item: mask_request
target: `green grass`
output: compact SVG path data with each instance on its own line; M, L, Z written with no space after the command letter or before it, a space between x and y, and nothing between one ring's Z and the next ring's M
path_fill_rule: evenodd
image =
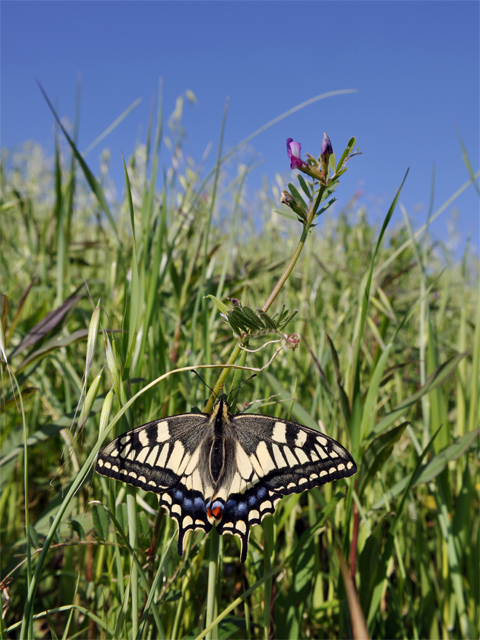
M448 247L433 242L426 229L413 232L405 210L403 225L388 224L396 202L385 213L383 228L370 224L366 210L354 200L336 219L327 213L315 219L315 231L279 204L281 186L266 187L254 202L244 188L253 164L234 163L235 154L223 154L221 131L216 160L206 178L190 159L182 160L182 102L163 128L161 105L149 124L145 145L139 145L126 167L127 197L114 197L105 154L101 176L95 178L75 147L76 132L65 145L67 132L59 130L55 158L50 162L36 145L3 155L1 285L3 415L0 458L3 615L0 637L107 638L313 638L366 637L405 638L469 638L478 636L480 625L478 458L480 322L478 260L467 250L459 265ZM189 370L203 364L212 368L198 369L208 384L228 390L250 375L239 367L262 371L241 389L238 408L285 417L318 429L319 423L352 452L360 469L355 477L283 499L274 514L252 530L246 564L240 564L238 539L213 532L191 534L182 559L176 551L176 525L158 506L155 496L93 474L94 458L104 443L125 430L160 417L211 406L213 400ZM229 324L219 313L235 297L252 310L263 309L278 324L282 308L299 311L287 325L267 335L261 324L270 320L227 313ZM297 350L266 343L295 332L301 336ZM164 168L158 162L166 135L177 159ZM368 157L351 158L347 166L357 173ZM231 326L249 337L239 344ZM319 208L331 197L323 188ZM302 141L314 153L317 141Z

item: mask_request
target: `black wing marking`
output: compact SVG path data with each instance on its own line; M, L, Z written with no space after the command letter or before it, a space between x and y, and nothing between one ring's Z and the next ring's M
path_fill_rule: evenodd
M236 442L235 463L236 467L226 501L222 504L223 512L221 521L217 527L220 533L232 533L240 538L242 547L241 560L245 561L247 552L250 527L259 524L267 514L273 514L277 504L283 496L304 491L336 479L348 477L356 473L357 467L350 453L336 441L322 433L296 423L267 416L251 414L239 414L230 417Z
M190 530L200 529L208 533L213 525L208 521L204 495L205 487L205 477L200 472L201 465L200 458L201 445L205 435L205 427L211 417L207 414L194 414L190 413L170 417L148 423L126 433L112 441L100 452L96 466L96 470L99 474L116 479L158 494L159 502L177 522L179 531L178 542L179 555L183 555L184 537Z

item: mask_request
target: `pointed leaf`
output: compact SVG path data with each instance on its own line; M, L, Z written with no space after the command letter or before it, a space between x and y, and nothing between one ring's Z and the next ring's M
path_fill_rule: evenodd
M407 398L395 408L376 425L374 432L379 433L385 429L399 417L412 405L418 401L422 396L438 386L444 383L447 378L454 372L460 362L468 352L468 350L456 355L440 365L427 379L424 386Z
M60 324L60 323L68 312L83 296L77 295L78 291L85 285L81 284L73 294L58 307L50 312L26 334L18 345L11 353L9 357L12 358L22 351L44 338L46 334Z
M444 470L448 463L456 460L467 452L477 440L480 434L480 428L473 431L469 432L441 451L423 466L421 468L418 475L413 484L414 487L429 482L439 475ZM392 500L402 493L410 480L411 474L398 482L378 501L370 508L374 510L385 508L385 500Z
M214 303L221 313L227 316L230 310L229 309L226 305L217 298L211 294L208 295L204 297L209 298L214 302Z
M92 508L92 518L95 529L97 536L104 540L108 537L109 527L109 519L108 515L102 505L94 504Z
M366 448L362 457L362 462L357 483L357 493L360 498L366 488L391 454L394 446L401 436L409 423L405 422L400 425L387 432L375 437Z

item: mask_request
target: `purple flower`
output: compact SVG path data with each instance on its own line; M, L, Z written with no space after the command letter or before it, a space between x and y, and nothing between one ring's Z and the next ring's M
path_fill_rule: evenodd
M287 138L287 151L290 162L291 169L300 169L305 168L306 164L301 158L301 145L299 142L295 142L292 138Z
M321 146L321 155L322 159L327 153L329 155L328 156L333 154L333 148L330 139L326 133L325 131ZM328 158L327 156L327 160L328 162Z

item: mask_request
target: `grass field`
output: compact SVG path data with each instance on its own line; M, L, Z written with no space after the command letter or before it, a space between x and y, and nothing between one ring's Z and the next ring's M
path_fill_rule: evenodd
M59 128L55 158L50 161L35 144L2 156L1 318L2 322L1 534L2 638L365 638L473 638L479 635L480 599L479 560L479 467L478 462L480 321L478 261L468 250L458 263L448 247L433 241L425 227L413 232L405 211L402 225L389 224L397 200L386 210L383 226L373 226L355 196L339 216L317 215L329 201L342 168L341 141L333 141L338 154L327 186L304 175L304 187L292 178L307 205L304 219L280 204L280 190L293 187L275 184L253 198L244 185L251 167L225 155L219 142L217 159L205 179L182 151L180 108L162 130L161 110L149 125L146 143L127 162L127 196L117 197L108 173L108 154L104 154L101 175L94 177L76 150ZM272 415L324 430L350 450L359 467L356 476L281 499L275 513L252 530L247 561L240 564L238 538L197 532L190 535L182 559L176 551L177 526L158 506L156 495L93 474L97 452L116 435L154 419L212 406L213 397L189 370L194 367L217 392L230 390L252 374L240 368L223 368L226 363L258 372L256 377L241 388L236 409ZM158 158L166 135L173 161L163 169ZM349 159L348 170L360 172L365 155ZM235 298L254 313L234 309L227 298ZM315 183L311 202L305 193Z

